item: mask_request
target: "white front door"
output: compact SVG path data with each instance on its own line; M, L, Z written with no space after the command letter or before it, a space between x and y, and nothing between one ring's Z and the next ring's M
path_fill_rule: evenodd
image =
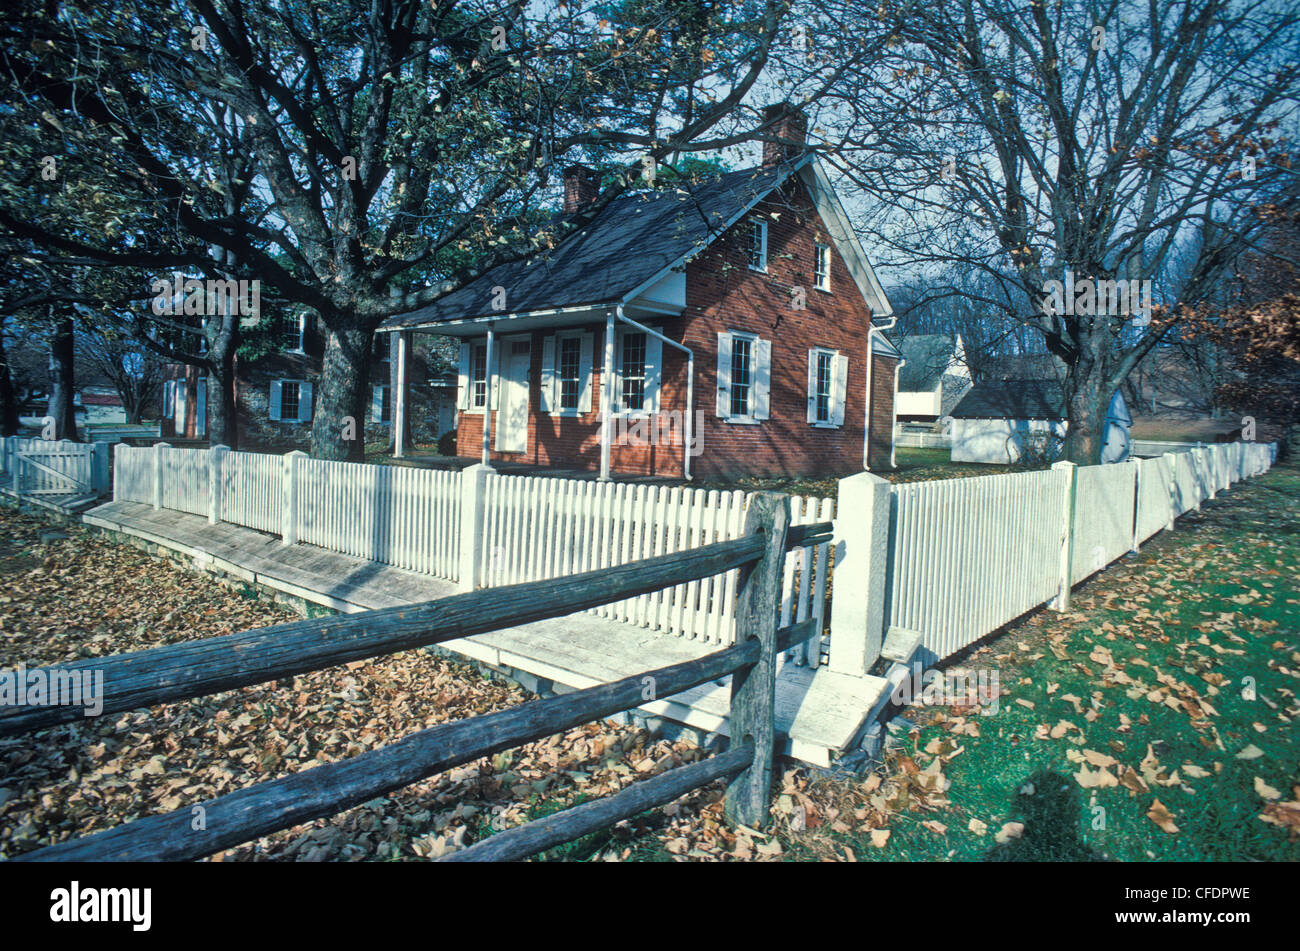
M527 452L527 438L529 387L529 372L531 361L530 344L526 341L504 343L509 348L506 357L501 361L502 372L498 410L496 417L496 451L501 452Z

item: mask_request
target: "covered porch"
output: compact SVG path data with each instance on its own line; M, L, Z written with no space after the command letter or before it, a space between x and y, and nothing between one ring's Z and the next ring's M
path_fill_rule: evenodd
M609 481L613 474L657 480L691 480L691 448L696 444L695 353L663 329L666 321L680 316L685 306L685 275L678 272L630 302L456 319L409 327L380 328L396 335L396 383L393 406L394 462L421 467L458 469L477 462L507 472ZM410 411L409 368L414 333L438 334L459 339L457 447L455 456L412 456L406 439Z

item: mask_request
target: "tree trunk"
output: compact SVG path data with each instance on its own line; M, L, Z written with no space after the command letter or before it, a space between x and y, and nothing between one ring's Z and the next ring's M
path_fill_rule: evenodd
M1109 404L1109 397L1104 392L1104 376L1094 368L1090 373L1081 365L1076 367L1067 383L1068 399L1067 409L1069 420L1063 450L1063 457L1079 466L1100 464L1106 426L1106 410Z
M17 435L20 424L18 402L9 366L7 353L4 346L3 328L0 324L0 435L7 436Z
M238 423L235 396L235 345L233 328L227 326L209 346L208 357L210 361L207 401L209 445L224 445L233 450L238 449Z
M77 440L75 416L74 391L75 386L73 320L70 315L56 319L50 337L49 373L50 391L47 414L53 421L52 430L44 430L42 434L54 439Z
M364 461L364 426L366 415L370 349L373 333L369 330L353 328L339 331L330 328L327 333L321 374L313 412L311 455L317 458L347 461Z

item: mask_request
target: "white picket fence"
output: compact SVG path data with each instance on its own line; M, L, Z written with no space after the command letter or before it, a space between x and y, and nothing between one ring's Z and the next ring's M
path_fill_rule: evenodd
M603 568L737 537L742 532L749 496L744 493L652 485L536 477L488 475L485 480L480 575L484 587L547 579ZM664 634L719 644L734 643L736 570L712 577L593 609L588 613L641 626ZM783 624L825 615L827 572L817 569L828 562L829 543L790 552L785 562L781 608ZM792 525L832 521L834 505L831 499L793 498ZM801 663L817 666L821 658L821 636L799 647L793 656Z
M223 521L278 535L289 544L300 541L336 552L456 581L459 561L460 519L460 473L315 460L297 452L280 456L230 451L224 447L185 450L160 443L143 449L116 445L114 499L205 516L213 523Z
M1175 519L1236 482L1267 471L1276 455L1274 444L1236 443L1211 445L1113 465L1080 467L1059 462L1052 470L889 486L887 492L854 491L855 508L842 508L836 524L837 544L868 553L837 568L830 643L830 667L845 673L860 673L879 653L878 646L893 627L920 634L924 660L934 662L949 656L1049 600L1061 608L1068 605L1069 589L1175 523ZM874 615L851 605L839 611L845 592L868 591L875 565L886 561L886 610ZM868 483L877 478L864 472L850 479ZM889 531L871 533L885 519ZM863 652L856 647L863 639L873 648ZM841 482L841 506L847 497ZM885 547L873 558L871 548Z
M1220 444L1112 465L1080 467L1062 461L1049 470L895 485L864 472L841 481L839 505L829 499L792 498L792 523L834 522L835 541L791 551L784 562L780 625L817 618L816 635L786 656L794 662L856 677L871 672L892 629L920 634L923 661L946 658L1043 603L1067 607L1071 587L1123 556L1232 483L1268 470L1277 450L1270 444ZM540 580L600 569L736 537L742 532L749 495L683 487L502 475L481 465L455 472L310 460L301 453L273 456L210 449L177 449L161 444L147 448L117 447L114 497L280 534L285 545L298 542L455 581L462 590ZM734 642L736 571L592 609L589 613L666 635L720 645ZM822 636L829 607L830 637Z
M50 440L12 436L3 438L3 450L0 454L0 471L4 488L21 496L87 496L106 491L109 486L108 445L104 443L79 443L66 440Z

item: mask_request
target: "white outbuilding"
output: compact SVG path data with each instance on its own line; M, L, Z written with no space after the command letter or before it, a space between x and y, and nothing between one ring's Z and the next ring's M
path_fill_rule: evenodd
M1013 465L1027 455L1053 460L1060 454L1067 427L1063 387L1055 379L981 381L971 388L952 411L952 461ZM1130 431L1132 419L1121 392L1116 391L1107 410L1102 463L1127 461L1130 453Z

